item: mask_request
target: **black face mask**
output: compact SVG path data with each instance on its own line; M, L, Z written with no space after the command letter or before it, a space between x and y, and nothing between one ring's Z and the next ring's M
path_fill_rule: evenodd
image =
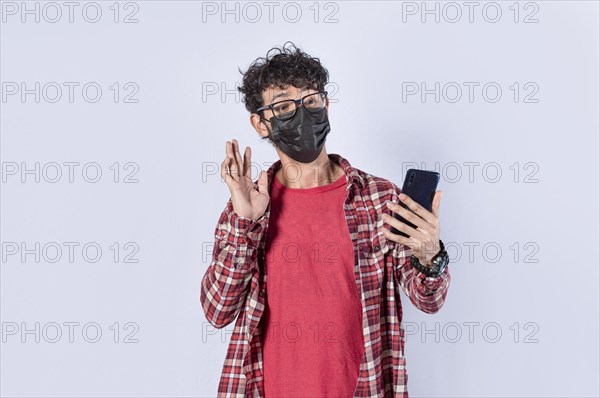
M287 120L278 120L274 116L270 119L272 130L270 133L270 138L278 148L291 158L299 162L305 163L309 163L315 160L319 155L325 142L327 136L330 131L330 127L327 115L327 107L317 111L308 111L304 106L300 106L293 117Z

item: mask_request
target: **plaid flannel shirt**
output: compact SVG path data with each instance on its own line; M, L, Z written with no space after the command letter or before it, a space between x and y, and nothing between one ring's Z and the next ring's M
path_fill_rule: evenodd
M384 226L381 213L393 214L384 204L388 201L399 203L400 190L394 183L359 170L338 154L328 154L329 158L343 167L347 182L344 210L354 248L356 284L362 304L363 331L365 346L354 397L397 397L408 398L406 362L404 354L405 333L402 322L401 290L417 308L426 313L435 313L443 306L450 281L449 266L439 277L428 277L410 265L411 248L386 239L381 231ZM263 382L263 361L259 323L264 310L267 278L264 267L266 235L271 207L270 203L264 215L256 220L236 215L230 198L216 225L212 260L201 281L200 300L207 320L216 328L224 328L237 318L223 365L217 397L264 397ZM267 171L269 190L276 171L282 166L278 159Z

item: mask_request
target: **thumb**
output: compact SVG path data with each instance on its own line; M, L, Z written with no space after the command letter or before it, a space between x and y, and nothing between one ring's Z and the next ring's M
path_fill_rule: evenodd
M439 210L441 199L442 194L441 190L439 190L435 192L432 208L432 210L433 214L437 217L439 217Z
M261 171L259 176L258 183L258 189L261 194L266 194L268 197L268 188L267 173L263 171Z

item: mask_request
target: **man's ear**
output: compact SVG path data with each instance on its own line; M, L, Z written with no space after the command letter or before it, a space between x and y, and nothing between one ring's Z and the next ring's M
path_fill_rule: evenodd
M260 115L256 113L252 113L250 116L250 121L255 130L258 132L261 137L266 137L269 135L269 131L266 125L266 121L260 117Z

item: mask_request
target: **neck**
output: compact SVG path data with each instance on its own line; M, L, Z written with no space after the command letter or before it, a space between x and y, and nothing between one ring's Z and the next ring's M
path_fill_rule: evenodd
M281 167L277 172L275 176L285 187L292 188L306 189L330 184L338 179L343 173L343 169L329 158L324 149L316 160L310 163L303 163L293 160L283 153L280 153Z

